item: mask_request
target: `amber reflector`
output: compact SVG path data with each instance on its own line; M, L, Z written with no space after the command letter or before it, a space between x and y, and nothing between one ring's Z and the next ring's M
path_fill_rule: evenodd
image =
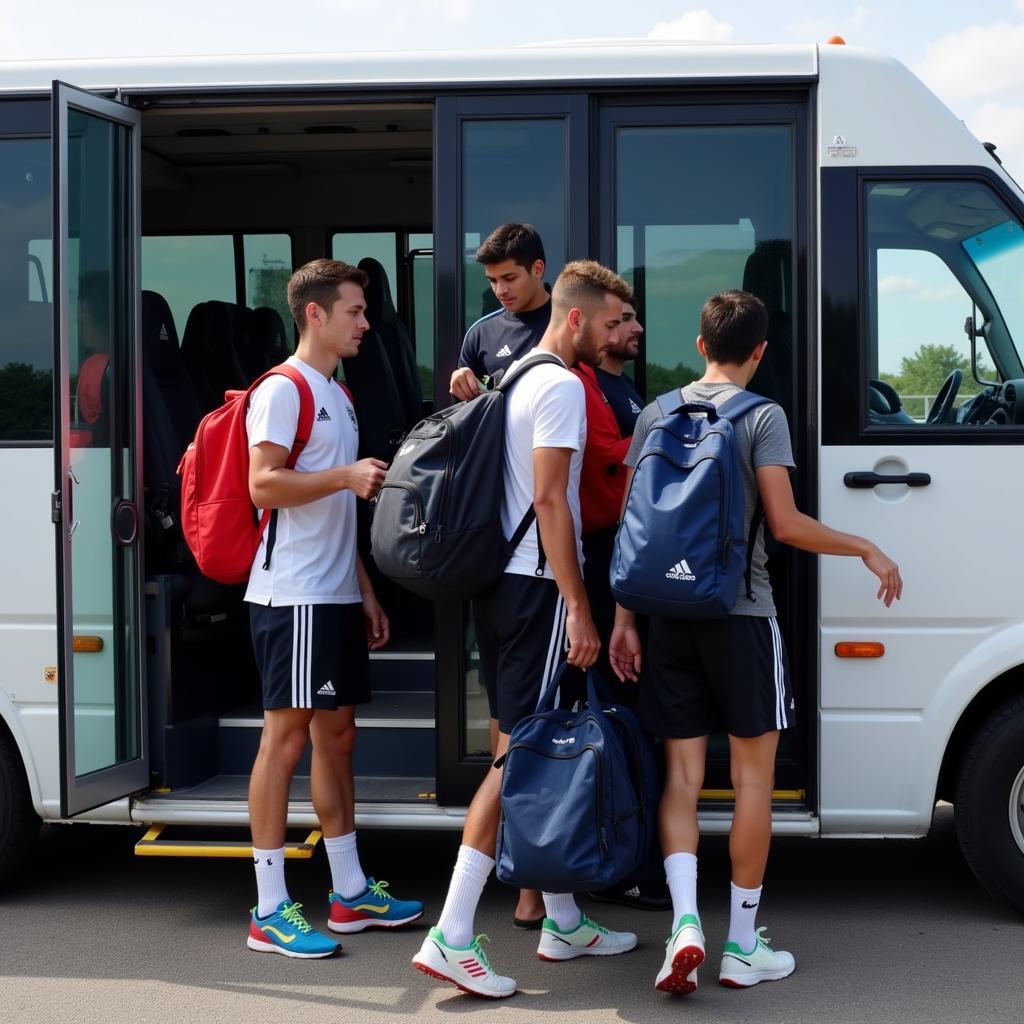
M877 642L841 642L836 644L834 649L837 657L844 658L881 658L885 652L884 644Z
M837 35L833 35L827 40L827 44L832 45L846 45L845 39L841 36Z
M97 653L103 651L103 640L100 636L75 635L73 638L73 652L78 653Z

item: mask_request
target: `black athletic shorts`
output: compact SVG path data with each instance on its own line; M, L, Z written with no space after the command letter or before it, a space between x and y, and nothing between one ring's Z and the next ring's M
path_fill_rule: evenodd
M643 725L651 734L667 738L690 738L704 736L720 730L741 738L751 738L795 725L795 704L790 685L788 661L776 618L734 615L721 619L690 621L651 618L643 675L640 682L639 712Z
M254 651L262 681L263 709L306 708L333 710L370 701L369 664L366 629L361 602L349 604L323 604L275 607L250 604L250 620Z
M540 697L566 653L565 604L554 581L537 577L506 573L495 587L474 601L473 608L480 659L480 669L488 695L491 717L498 719L500 732L508 733L521 719L535 712Z

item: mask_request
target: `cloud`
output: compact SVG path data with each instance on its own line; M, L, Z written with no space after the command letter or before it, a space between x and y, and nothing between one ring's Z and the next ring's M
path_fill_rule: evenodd
M997 152L1009 172L1019 178L1024 171L1024 107L989 99L980 105L966 120L967 126L974 135L982 141L991 141L997 145Z
M888 293L897 293L917 290L923 287L921 282L914 278L900 275L885 275L879 279L878 286L878 291L883 294Z
M1024 88L1024 61L1020 58L1024 50L1024 21L1011 22L1002 19L988 25L972 25L962 31L948 34L927 45L925 59L914 68L918 76L947 102L986 98L1005 92L1020 93ZM1018 9L1024 10L1024 4L1017 3Z
M672 20L660 22L649 32L648 38L662 40L700 41L724 43L732 40L735 32L734 26L727 22L717 20L708 9L693 9Z

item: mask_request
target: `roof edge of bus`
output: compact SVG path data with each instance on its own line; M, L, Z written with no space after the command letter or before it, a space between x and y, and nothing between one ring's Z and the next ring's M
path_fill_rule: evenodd
M147 57L44 59L0 61L0 93L48 89L54 79L65 79L83 88L134 91L175 87L450 85L465 83L602 81L613 80L816 79L818 71L818 44L730 44L650 40L577 40L489 50L428 50L352 53L199 55Z

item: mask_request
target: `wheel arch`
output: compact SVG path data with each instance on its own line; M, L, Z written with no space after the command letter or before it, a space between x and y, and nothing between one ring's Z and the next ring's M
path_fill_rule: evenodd
M0 691L0 736L10 741L19 755L23 772L28 786L33 807L37 815L44 817L42 809L42 797L38 775L32 760L28 740L20 726L17 710L4 692Z
M1024 694L1024 664L1014 666L995 677L979 690L963 710L947 742L938 777L936 795L937 799L952 801L960 765L968 744L980 726L1001 706L1015 696Z

